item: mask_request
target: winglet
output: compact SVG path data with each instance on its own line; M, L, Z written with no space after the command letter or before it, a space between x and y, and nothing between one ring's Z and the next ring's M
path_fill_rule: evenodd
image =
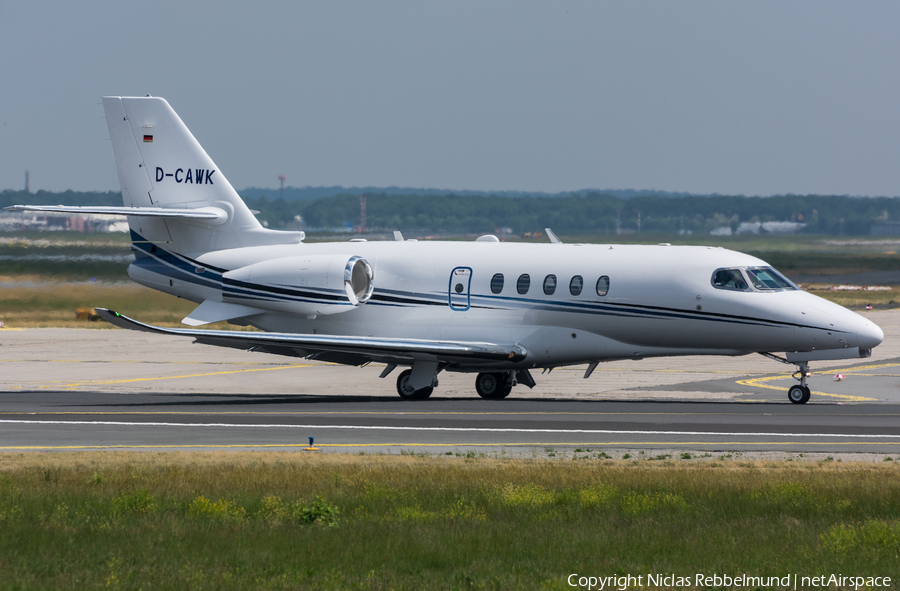
M142 323L122 315L115 311L103 308L95 307L95 312L105 321L115 326L120 328L160 334L169 334L165 329Z
M545 228L545 232L550 240L551 243L555 243L562 244L562 242L553 231L549 228Z

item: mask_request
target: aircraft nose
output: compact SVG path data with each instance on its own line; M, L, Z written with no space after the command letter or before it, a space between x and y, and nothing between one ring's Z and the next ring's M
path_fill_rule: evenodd
M870 320L862 320L859 325L857 331L859 347L860 350L871 349L879 345L883 341L884 335L883 330Z

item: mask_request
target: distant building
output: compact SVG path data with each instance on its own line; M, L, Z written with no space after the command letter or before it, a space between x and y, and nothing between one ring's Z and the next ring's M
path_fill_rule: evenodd
M889 221L884 223L874 224L871 227L870 234L877 236L895 236L900 235L900 222L893 222Z

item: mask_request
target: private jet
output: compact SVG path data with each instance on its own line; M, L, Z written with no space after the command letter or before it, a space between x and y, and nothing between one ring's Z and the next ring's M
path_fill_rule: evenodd
M194 339L198 343L352 365L385 364L381 379L401 366L395 389L404 400L427 399L437 387L440 372L475 373L475 390L482 399L504 399L516 385L535 387L534 372L586 363L585 379L604 361L670 356L704 355L739 356L757 353L797 368L787 399L798 405L811 399L807 379L811 361L866 358L883 340L883 331L869 319L802 290L763 260L719 247L563 243L548 229L549 243L508 243L488 234L471 241L416 241L394 231L394 240L307 243L304 233L264 228L166 100L151 96L102 98L124 203L122 207L12 205L9 210L127 215L135 258L126 271L134 282L199 304L182 322L188 329L151 326L102 307L96 310L103 319L121 328ZM197 327L223 321L259 331L212 330Z

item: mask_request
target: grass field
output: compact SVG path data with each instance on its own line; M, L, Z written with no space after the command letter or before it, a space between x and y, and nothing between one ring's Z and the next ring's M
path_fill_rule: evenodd
M459 457L313 455L300 453L207 453L179 454L77 453L64 455L0 455L0 573L3 589L184 589L571 589L565 579L573 572L591 576L669 574L693 577L696 573L765 576L845 574L900 577L900 465L894 461L865 464L699 460L612 461L596 450L583 450L579 460L508 460L467 454Z

